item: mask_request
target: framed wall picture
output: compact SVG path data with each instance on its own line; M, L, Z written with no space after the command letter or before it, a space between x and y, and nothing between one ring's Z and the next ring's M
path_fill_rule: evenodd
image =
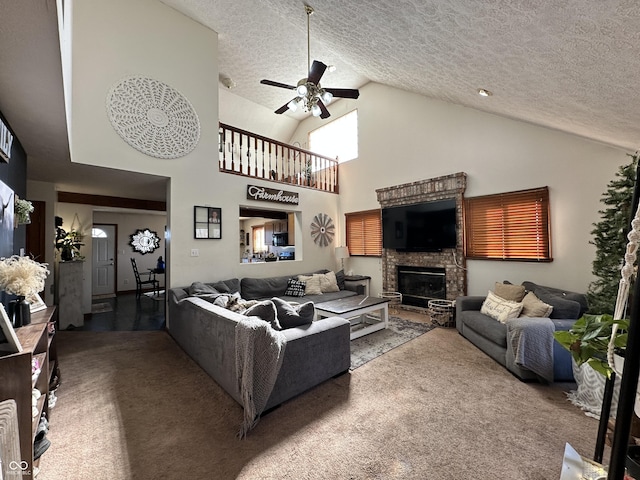
M199 239L221 239L221 227L222 223L221 216L221 208L198 206L194 206L194 238Z
M4 307L4 305L0 303L0 328L9 345L11 353L18 353L22 351L22 347L18 339Z

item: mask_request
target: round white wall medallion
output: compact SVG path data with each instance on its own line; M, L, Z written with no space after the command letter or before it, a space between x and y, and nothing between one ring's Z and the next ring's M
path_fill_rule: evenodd
M125 142L146 155L166 159L182 157L192 151L198 143L200 135L200 125L196 112L188 100L176 90L167 84L151 78L140 76L131 76L120 81L111 88L107 96L107 110L110 121L115 130Z

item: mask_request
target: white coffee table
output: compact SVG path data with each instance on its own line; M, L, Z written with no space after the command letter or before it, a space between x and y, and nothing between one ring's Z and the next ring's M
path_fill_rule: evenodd
M351 330L350 339L352 340L376 331L384 329L388 327L388 305L389 299L360 295L356 295L332 301L319 303L315 307L318 318L337 316L348 320L351 324ZM379 317L375 317L369 314L380 311Z

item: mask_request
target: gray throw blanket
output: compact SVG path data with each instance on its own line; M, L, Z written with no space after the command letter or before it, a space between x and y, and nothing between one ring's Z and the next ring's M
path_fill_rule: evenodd
M538 318L520 317L507 321L507 350L513 352L516 364L533 372L549 382L553 382L554 377L553 370L553 344L554 340L553 333L555 329L553 322L547 318Z
M256 426L270 396L283 360L286 343L286 337L280 332L274 329L266 322L256 317L248 317L237 322L235 330L236 366L237 379L244 412L243 422L238 434L240 438L244 438L249 431Z

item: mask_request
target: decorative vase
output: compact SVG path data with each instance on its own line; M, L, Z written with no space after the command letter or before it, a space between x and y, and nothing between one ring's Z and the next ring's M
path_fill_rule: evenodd
M69 247L62 247L61 254L61 260L65 261L69 261L73 260L73 252L71 248Z
M17 328L31 324L31 319L30 304L26 301L24 296L19 296L16 300L11 301L9 304L9 315L12 322L14 328Z

